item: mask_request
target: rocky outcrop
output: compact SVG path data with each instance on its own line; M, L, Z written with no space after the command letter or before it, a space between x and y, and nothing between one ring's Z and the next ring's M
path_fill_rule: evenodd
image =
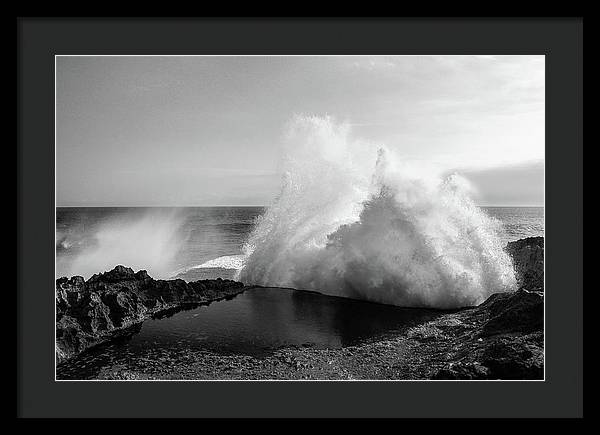
M543 293L521 289L512 293L501 293L493 295L480 306L454 314L454 328L450 329L446 328L441 336L437 337L435 354L440 355L446 360L432 375L432 379L543 379L544 351L543 326ZM441 319L431 322L428 328L436 328Z
M544 355L544 237L532 237L508 243L506 250L512 256L519 286L517 292L495 293L478 306L456 315L456 324L461 325L476 325L466 334L458 328L454 331L455 337L447 330L445 338L452 347L447 351L451 361L446 363L432 375L433 379L543 379Z
M537 291L544 291L544 237L530 237L507 243L506 251L512 256L519 287Z
M543 326L543 316L544 312L543 293L521 289L514 293L498 293L491 296L482 304L479 307L480 310L486 310L490 313L490 318L483 327L482 336L488 336L506 333L530 333L537 330L542 330Z
M154 280L143 270L136 272L124 266L117 266L111 271L95 275L86 281L80 276L56 279L56 360L60 362L88 348L128 332L133 327L148 318L234 296L247 289L239 282L219 279L197 281L188 283L182 280Z

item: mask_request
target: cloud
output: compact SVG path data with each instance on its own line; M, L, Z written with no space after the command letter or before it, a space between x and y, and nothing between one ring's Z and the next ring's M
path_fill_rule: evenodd
M483 170L459 172L473 184L477 191L476 199L480 205L544 206L544 161L533 161L507 166Z

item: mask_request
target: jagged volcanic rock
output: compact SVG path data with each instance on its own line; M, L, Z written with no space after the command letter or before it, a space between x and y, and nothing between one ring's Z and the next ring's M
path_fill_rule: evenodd
M507 243L506 251L512 256L519 287L523 287L529 290L544 291L544 237L531 237Z
M489 336L497 334L513 332L528 333L543 329L543 293L521 289L514 293L498 293L491 296L484 303L480 305L480 309L487 309L490 313L492 317L488 320L483 329L482 336Z
M519 288L516 292L498 293L492 295L480 305L457 315L458 323L469 323L477 325L471 333L465 334L458 329L455 336L447 335L450 346L447 352L452 356L451 360L433 374L433 379L543 379L544 355L544 237L532 237L508 243L506 250L512 256ZM444 352L443 348L438 350Z
M446 330L440 340L445 344L435 352L451 355L450 362L445 364L433 375L433 379L542 379L544 359L543 318L543 293L521 289L511 293L498 293L491 296L483 303L476 307L454 315L458 326L467 324L475 326L472 330L462 330L458 327L453 330ZM436 328L440 320L435 320L428 328Z
M87 282L80 276L56 279L56 349L57 361L60 362L88 348L121 334L126 334L128 329L150 317L169 311L176 311L190 305L202 304L236 295L247 289L239 282L219 279L197 281L188 283L179 279L166 281L152 279L144 269L135 273L131 268L116 266L112 271L94 275Z

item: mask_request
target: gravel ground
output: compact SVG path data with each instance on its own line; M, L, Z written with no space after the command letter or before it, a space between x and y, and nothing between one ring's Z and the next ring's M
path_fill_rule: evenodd
M103 380L154 380L159 379L180 380L390 380L445 379L543 379L543 334L541 330L526 333L510 331L490 336L483 334L483 327L490 318L489 310L475 308L449 314L443 314L433 320L411 328L392 337L355 346L329 350L301 347L278 349L268 356L259 358L245 355L223 355L205 351L186 351L176 355L154 355L144 361L137 361L135 367L113 366L103 369L96 378Z

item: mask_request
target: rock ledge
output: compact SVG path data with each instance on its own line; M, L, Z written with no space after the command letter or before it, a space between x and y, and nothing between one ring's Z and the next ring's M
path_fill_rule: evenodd
M229 280L202 280L188 283L180 279L172 280L155 280L149 276L145 270L135 272L130 268L119 265L110 271L94 275L86 281L81 276L65 277L56 280L56 354L57 362L61 362L91 347L128 332L134 326L153 316L157 316L235 296L247 289L242 283Z

